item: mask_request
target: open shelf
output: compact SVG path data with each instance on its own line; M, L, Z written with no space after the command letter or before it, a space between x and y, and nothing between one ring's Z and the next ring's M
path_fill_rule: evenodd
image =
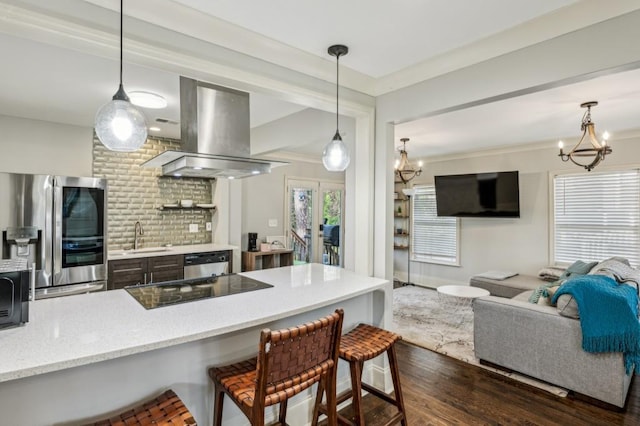
M214 211L216 210L216 206L211 207L191 206L193 207L172 206L164 206L164 205L157 208L161 211L166 210L209 210Z

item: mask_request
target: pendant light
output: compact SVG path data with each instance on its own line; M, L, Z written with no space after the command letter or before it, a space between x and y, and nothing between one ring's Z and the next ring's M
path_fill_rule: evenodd
M120 82L119 87L111 101L101 107L98 111L95 118L95 131L98 138L105 147L112 151L131 152L138 150L145 142L147 138L147 129L145 117L130 101L123 88L122 79L123 71L123 0L120 3Z
M587 171L591 171L595 167L604 159L606 155L612 152L611 147L607 144L608 132L604 132L601 141L598 141L595 130L595 124L591 119L591 108L598 105L598 101L590 101L581 104L580 106L587 109L583 117L581 124L582 137L578 143L568 153L563 152L564 144L561 140L558 144L560 150L559 157L565 162L569 160L580 167L584 167ZM584 141L588 147L581 147ZM586 161L581 161L581 158L586 158ZM589 147L587 141L591 144Z
M339 72L339 57L348 53L348 47L343 45L333 45L328 48L328 53L336 58L336 132L331 142L325 146L322 156L322 160L325 167L328 171L335 171L340 172L346 170L350 161L350 157L348 149L342 139L339 132Z
M418 161L418 167L413 166L409 160L408 155L406 149L406 143L411 139L407 138L402 138L399 140L403 143L403 147L400 150L401 158L396 161L394 168L396 177L400 179L405 185L414 178L421 175L422 171L422 161Z

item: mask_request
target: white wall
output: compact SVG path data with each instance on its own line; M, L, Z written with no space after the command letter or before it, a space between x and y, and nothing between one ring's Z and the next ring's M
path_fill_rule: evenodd
M285 191L285 182L287 178L306 178L339 182L345 182L345 173L328 172L322 164L318 155L315 162L291 161L289 165L273 168L271 174L242 179L242 249L247 250L247 232L257 232L260 242L268 235L276 236L285 235L284 221ZM307 109L251 130L252 152L261 151L269 151L276 141L287 141L284 146L291 146L315 143L320 146L319 152L333 137L335 121L335 115L317 110ZM340 128L346 142L350 144L355 133L355 122L352 118L341 117ZM277 219L277 227L268 227L268 219ZM346 198L352 196L347 193Z
M375 183L376 187L374 235L376 250L374 254L374 276L392 278L394 265L393 238L393 124L495 101L499 98L517 96L551 87L566 84L594 76L638 67L640 63L640 44L628 42L640 38L640 10L525 48L376 98L376 170ZM472 172L481 169L522 170L522 187L527 195L522 207L529 209L513 229L502 232L507 226L478 219L462 221L469 228L462 233L464 238L483 240L498 232L504 247L514 250L512 244L517 242L518 254L524 244L528 247L521 256L493 247L484 247L480 241L464 248L461 255L468 269L457 271L434 267L427 268L419 272L444 279L465 280L468 275L502 264L502 258L508 254L512 265L523 272L531 272L547 263L546 255L538 254L547 237L544 222L538 215L542 208L532 203L543 202L546 189L540 174L559 166L547 165L546 161L557 160L555 149L551 143L548 152L540 151L536 156L544 159L537 170L534 161L519 156L469 157L458 162L434 164L430 173ZM535 252L536 260L528 260L528 256ZM621 156L617 158L635 158Z
M450 282L467 283L471 275L490 270L507 270L525 274L537 274L538 270L550 264L550 175L559 171L569 171L575 173L588 173L584 170L570 163L564 163L558 158L556 145L552 142L519 150L484 152L457 158L427 162L424 174L410 183L414 185L433 183L433 175L519 170L521 218L460 218L460 266L448 266L417 262L411 262L411 282L427 286L435 286ZM625 166L640 166L640 136L631 136L624 139L617 139L611 142L613 152L594 171ZM407 268L407 250L394 252L394 276L405 281Z
M2 131L0 139L0 171L7 172L41 174L52 174L72 176L92 176L93 129L69 125L5 116L0 115L0 127Z

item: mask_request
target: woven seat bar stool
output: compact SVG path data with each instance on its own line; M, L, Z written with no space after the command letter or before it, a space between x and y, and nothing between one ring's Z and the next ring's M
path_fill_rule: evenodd
M89 425L96 426L191 426L197 425L195 420L182 401L172 390L168 390L153 400L144 403L137 407L128 410L111 418L92 423Z
M318 382L327 392L327 410L330 426L337 426L336 381L336 369L338 361L338 351L343 319L343 309L338 309L333 314L299 326L275 331L264 329L261 333L257 357L227 366L210 368L208 373L215 386L214 417L214 426L222 426L223 399L225 394L238 406L253 426L261 426L265 425L264 412L266 407L279 404L279 424L286 425L287 400Z
M396 406L398 410L384 426L399 423L403 426L407 426L406 413L401 388L395 346L396 341L401 340L401 336L386 330L366 324L361 324L341 337L339 357L349 363L351 380L351 388L337 396L337 405L352 398L352 406L354 413L353 421L339 414L337 420L342 424L361 426L366 424L362 405L362 393L363 389L383 400ZM394 397L362 381L363 363L377 357L386 352L388 358L394 390ZM317 426L319 415L326 413L326 405L322 403L323 389L319 388L314 409L312 426Z

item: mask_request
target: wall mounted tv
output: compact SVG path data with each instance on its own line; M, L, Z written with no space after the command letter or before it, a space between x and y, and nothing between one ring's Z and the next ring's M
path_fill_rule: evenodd
M435 186L437 210L437 216L474 217L495 217L516 218L520 217L519 196L519 177L517 171L437 176L435 176Z

